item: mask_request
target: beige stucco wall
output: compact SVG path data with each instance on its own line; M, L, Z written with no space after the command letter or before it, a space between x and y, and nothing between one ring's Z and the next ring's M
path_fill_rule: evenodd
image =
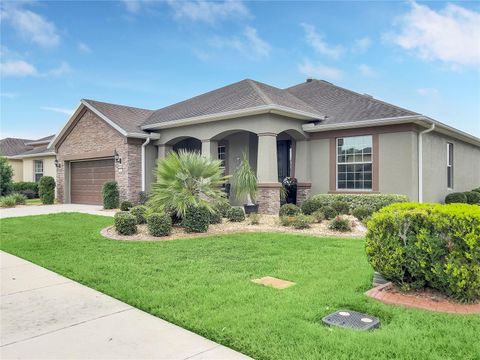
M310 166L311 179L312 183L311 194L323 193L327 193L329 189L329 139L317 139L309 141L309 145L311 154L310 159L311 163L305 166ZM297 160L296 166L297 168L302 165Z
M450 138L442 134L435 132L424 134L423 143L423 193L425 202L443 202L445 197L448 193L468 191L479 186L480 186L480 148L458 140ZM447 187L447 142L454 143L454 189L448 189Z
M384 193L404 194L408 196L411 201L418 201L418 188L417 184L418 172L417 139L417 133L410 131L405 132L385 133L379 135L379 192Z
M12 179L14 182L18 182L23 181L23 162L22 160L8 159L8 162L11 166L13 171L13 175Z
M34 169L34 160L43 160L43 171L44 176L52 176L55 180L56 176L56 168L54 163L55 159L55 156L46 156L48 157L23 158L23 181L31 182L35 182Z

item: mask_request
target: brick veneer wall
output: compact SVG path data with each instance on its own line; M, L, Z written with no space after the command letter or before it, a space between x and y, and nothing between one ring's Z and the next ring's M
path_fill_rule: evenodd
M128 200L136 202L138 199L138 193L141 189L141 139L127 139L117 131L96 115L90 111L87 110L80 114L78 120L74 124L65 137L56 148L57 158L62 167L57 169L57 198L60 203L65 202L65 175L66 161L73 156L104 151L111 151L111 155L116 150L122 160L122 164L115 167L115 180L118 182L121 200ZM87 154L85 159L89 158Z
M310 197L311 191L311 183L298 183L297 186L297 192L296 205L301 206L304 201Z
M257 191L257 202L259 206L258 213L265 214L278 215L280 208L280 192L281 184L263 184L259 183Z

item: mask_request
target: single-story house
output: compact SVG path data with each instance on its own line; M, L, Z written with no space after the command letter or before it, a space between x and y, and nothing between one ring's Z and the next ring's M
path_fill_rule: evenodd
M247 79L157 110L150 110L83 99L75 112L49 146L56 151L59 164L57 171L58 200L67 203L101 203L101 187L105 181L114 179L119 183L121 198L135 201L142 190L148 191L154 179L154 169L157 159L161 159L170 151L185 149L198 151L207 156L220 159L227 174L231 174L238 165L245 150L258 179L257 201L261 213L278 213L281 182L287 175L298 179L297 197L299 202L315 193L390 193L407 194L412 201L442 202L448 192L469 190L480 185L480 139L420 114L376 99L369 95L357 93L322 80L309 79L305 82L283 89Z
M13 170L13 181L18 182L22 181L29 182L38 182L42 176L49 176L56 177L55 156L54 150L47 147L55 135L50 135L36 140L15 138L5 138L0 140L0 155L6 157Z

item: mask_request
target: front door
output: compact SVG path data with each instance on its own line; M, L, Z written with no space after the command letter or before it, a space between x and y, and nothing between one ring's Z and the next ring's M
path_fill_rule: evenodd
M284 178L290 176L291 150L291 140L278 140L277 143L277 155L278 177L278 182L282 182Z

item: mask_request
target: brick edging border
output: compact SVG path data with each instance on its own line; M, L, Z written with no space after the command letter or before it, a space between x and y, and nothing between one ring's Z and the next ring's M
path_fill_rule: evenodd
M390 282L380 285L369 290L364 294L371 298L386 304L403 306L409 308L413 308L437 312L455 314L480 314L480 304L458 304L449 302L445 300L439 301L434 301L423 298L416 298L398 293L392 293L387 291L393 287L393 283Z

